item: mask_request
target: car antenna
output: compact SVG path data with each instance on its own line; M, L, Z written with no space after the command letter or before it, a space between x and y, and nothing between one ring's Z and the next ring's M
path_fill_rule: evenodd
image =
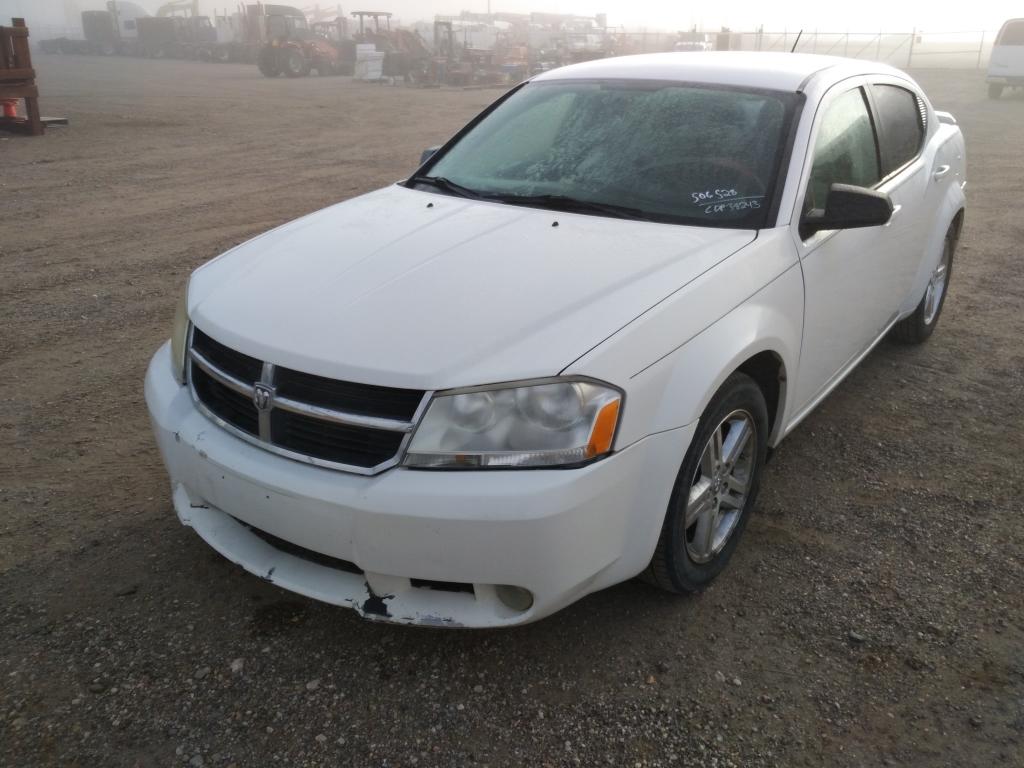
M791 49L791 53L795 52L796 49L800 41L802 35L803 29L801 29L798 33L797 37Z

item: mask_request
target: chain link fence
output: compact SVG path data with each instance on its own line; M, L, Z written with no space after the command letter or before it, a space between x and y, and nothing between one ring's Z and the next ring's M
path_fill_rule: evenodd
M986 65L991 51L994 34L981 31L930 33L920 31L902 32L863 32L791 31L715 32L678 34L648 31L609 31L614 52L618 54L680 50L679 41L684 37L688 40L706 39L706 48L714 49L813 53L879 61L904 69L937 68L980 68ZM681 46L691 50L695 49L692 43Z
M792 51L841 56L879 61L906 69L921 68L980 68L986 63L992 46L984 31L929 33L915 31L903 33L871 32L823 32L819 31L787 32L768 32L759 30L751 33L732 33L721 35L728 39L731 50Z

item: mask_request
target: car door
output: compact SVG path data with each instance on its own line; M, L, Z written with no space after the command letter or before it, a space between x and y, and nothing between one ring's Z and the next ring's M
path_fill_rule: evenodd
M831 184L840 183L872 188L881 182L882 168L876 128L864 80L858 78L835 85L820 102L811 133L811 146L802 177L803 190L790 227L800 256L805 288L804 331L796 390L798 414L806 408L871 344L895 317L894 291L889 284L894 268L889 226L818 232L807 236L800 231L800 221L806 212L823 209Z
M941 210L941 192L952 177L944 178L954 167L948 163L943 167L924 154L928 113L925 102L909 83L892 78L873 77L868 92L875 113L883 179L877 188L891 197L896 213L884 235L893 260L886 272L888 283L880 288L892 297L892 309L896 311L903 306L914 283L928 244L929 235Z

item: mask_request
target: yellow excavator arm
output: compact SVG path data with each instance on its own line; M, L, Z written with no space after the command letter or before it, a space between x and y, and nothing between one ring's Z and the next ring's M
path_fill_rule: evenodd
M155 16L162 17L173 16L180 12L193 17L199 16L199 4L198 0L170 0L155 11Z

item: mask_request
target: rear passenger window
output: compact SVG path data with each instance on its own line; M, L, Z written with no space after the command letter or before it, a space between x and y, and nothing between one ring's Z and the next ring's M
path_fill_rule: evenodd
M879 120L883 167L883 175L887 175L914 159L919 153L925 133L924 126L925 110L924 105L915 94L904 88L888 85L872 85Z
M1006 23L998 38L996 44L998 46L1024 46L1024 21L1015 21Z
M874 128L862 89L856 88L841 95L830 103L822 119L816 142L810 182L804 205L805 210L824 209L827 196L832 184L837 183L871 188L880 180L881 176Z

